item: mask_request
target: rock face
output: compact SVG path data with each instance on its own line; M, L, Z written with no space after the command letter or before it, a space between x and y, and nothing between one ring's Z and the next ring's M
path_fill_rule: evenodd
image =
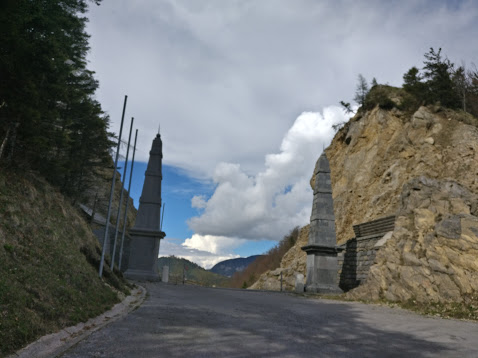
M349 239L354 238L353 225L396 215L394 228L378 251L369 271L368 278L357 288L347 293L348 297L358 299L404 301L411 299L423 302L459 302L478 295L478 120L466 114L437 107L420 107L413 115L394 109L390 111L377 108L366 112L360 112L339 131L326 151L330 164L337 242L342 245ZM280 269L265 274L255 286L259 288L277 288L277 274L287 270L287 263L283 262ZM296 252L286 256L295 255L294 266L305 265L305 255Z
M478 196L454 181L430 179L422 176L414 179L405 184L399 201L400 207L397 214L396 224L392 236L378 252L373 266L365 283L347 294L349 298L374 300L383 299L394 301L406 301L411 299L421 302L461 302L468 296L475 295L478 291Z
M400 195L403 185L412 179L423 175L435 179L451 179L464 186L474 193L478 193L478 128L459 121L457 117L462 116L462 120L472 121L468 115L446 110L435 111L422 106L412 117L396 110L388 111L377 107L371 111L357 115L339 131L326 152L330 163L337 237L338 244L354 237L353 225L395 214L400 206Z
M283 291L291 291L295 290L296 278L297 274L301 274L305 276L306 272L306 262L307 254L300 248L308 243L309 231L309 225L308 225L300 229L299 236L295 244L283 257L281 261L280 267L274 270L265 272L259 278L250 288L251 289L280 290L280 274L282 271L283 281Z

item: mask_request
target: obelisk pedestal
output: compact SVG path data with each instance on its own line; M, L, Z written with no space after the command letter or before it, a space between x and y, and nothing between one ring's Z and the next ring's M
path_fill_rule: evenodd
M307 267L306 292L327 293L341 293L342 291L338 285L338 271L337 254L339 250L336 244L335 221L333 207L332 188L331 183L329 162L324 152L318 159L315 169L315 176L314 195L311 218L308 244L301 249L307 252Z
M162 164L162 142L159 133L153 141L147 168L138 211L134 227L129 232L131 238L129 262L128 268L124 274L125 278L142 281L144 280L151 281L155 281L159 280L158 267L158 256L160 244L160 239L165 238L165 233L160 230L161 196Z

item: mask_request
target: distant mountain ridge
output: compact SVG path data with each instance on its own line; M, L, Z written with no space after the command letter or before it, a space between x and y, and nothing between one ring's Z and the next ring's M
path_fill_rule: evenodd
M246 267L262 255L255 255L245 258L239 258L222 261L218 263L209 270L210 271L217 274L228 277L232 277L235 272L243 271Z
M229 279L225 277L206 270L200 266L186 259L173 256L163 257L158 258L158 266L160 277L162 276L162 271L164 266L169 266L169 283L181 283L183 280L183 275L186 282L196 284L203 286L228 287L229 283Z

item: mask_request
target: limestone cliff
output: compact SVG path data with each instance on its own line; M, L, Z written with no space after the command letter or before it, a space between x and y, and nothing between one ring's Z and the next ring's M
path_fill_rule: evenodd
M354 236L352 225L371 220L396 213L399 208L402 188L409 180L423 175L430 178L454 180L473 192L478 193L478 127L463 123L477 121L468 115L438 108L434 109L422 107L411 116L396 110L388 111L377 108L357 115L339 131L326 151L330 163L332 180L337 239L340 244Z
M403 188L393 235L378 252L366 282L348 293L349 298L375 300L384 298L390 301L405 301L413 299L419 302L461 302L470 300L478 291L478 196L454 181L430 179L422 176L408 182Z
M330 164L338 245L354 237L353 225L392 215L396 215L395 228L377 254L371 265L369 276L359 287L349 292L348 297L356 299L386 299L394 301L416 300L422 302L461 302L469 297L475 297L478 292L478 213L478 119L460 111L454 111L438 106L421 107L412 113L396 109L386 110L377 106L369 110L362 109L339 130L326 152ZM280 269L264 274L253 288L277 289L280 271L287 272L289 263L284 262ZM301 252L299 242L287 256L297 255L293 261L296 267L305 267L306 256ZM401 101L399 94L390 99L396 103Z
M274 270L265 272L259 278L250 288L251 289L280 290L280 275L282 271L283 283L283 290L288 291L292 291L295 286L296 275L301 274L305 276L306 272L306 253L300 248L308 243L309 225L308 225L300 229L299 236L295 244L283 257L281 261L280 267Z

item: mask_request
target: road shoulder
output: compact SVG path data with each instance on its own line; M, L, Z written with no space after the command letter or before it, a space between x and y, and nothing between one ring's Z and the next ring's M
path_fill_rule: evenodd
M130 295L126 297L123 301L113 306L113 308L97 317L89 319L87 322L83 322L73 326L65 328L55 333L44 336L13 354L6 358L28 358L33 357L40 358L55 357L63 353L71 347L84 339L93 333L109 324L118 320L137 308L142 304L146 297L147 292L145 288L136 284L136 288L132 290Z

